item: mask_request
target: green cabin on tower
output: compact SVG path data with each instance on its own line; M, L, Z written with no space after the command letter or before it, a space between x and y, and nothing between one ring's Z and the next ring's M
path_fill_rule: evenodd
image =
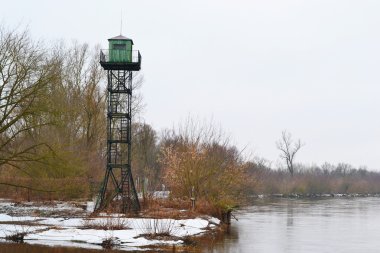
M141 53L137 50L133 50L133 40L122 35L118 35L118 36L108 39L109 45L109 49L102 49L100 53L100 63L105 70L122 70L135 71L139 71L141 67Z
M127 63L132 61L132 52L133 40L128 38L121 35L108 39L109 43L109 62L122 63Z

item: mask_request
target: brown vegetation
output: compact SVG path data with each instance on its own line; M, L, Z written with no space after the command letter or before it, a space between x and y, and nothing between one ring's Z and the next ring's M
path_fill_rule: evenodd
M163 178L165 183L169 186L172 196L177 197L185 196L198 200L205 200L215 206L225 211L229 210L242 203L244 197L242 193L246 180L246 167L238 151L234 146L230 145L228 140L217 130L211 125L201 126L190 120L178 130L174 130L166 136L162 144L160 160L163 168Z

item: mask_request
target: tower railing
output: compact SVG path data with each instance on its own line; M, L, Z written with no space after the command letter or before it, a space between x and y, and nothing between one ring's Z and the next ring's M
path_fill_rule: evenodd
M100 52L100 63L129 63L141 63L141 55L139 51L140 50L128 50L108 49L101 49Z

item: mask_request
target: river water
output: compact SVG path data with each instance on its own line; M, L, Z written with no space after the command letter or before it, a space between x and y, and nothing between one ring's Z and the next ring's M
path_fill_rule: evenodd
M281 252L292 253L298 252L317 253L332 252L337 253L380 252L380 198L332 198L334 199L310 200L300 200L284 199L264 203L260 202L237 213L238 221L234 221L224 240L217 243L212 249L204 252L221 253L273 253Z
M380 252L380 198L331 198L333 199L311 200L283 199L272 201L257 201L251 206L239 211L235 215L238 221L233 221L228 233L224 236L224 240L219 240L208 249L203 250L207 253L276 253L280 252L291 253L301 252L314 253L362 253ZM55 248L24 245L10 245L0 244L0 253L78 253L94 253L99 251L69 248Z

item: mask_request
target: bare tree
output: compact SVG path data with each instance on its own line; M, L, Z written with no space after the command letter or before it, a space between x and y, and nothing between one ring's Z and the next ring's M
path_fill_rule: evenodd
M31 40L27 31L22 32L14 31L6 31L0 26L0 155L0 166L7 164L17 168L20 162L26 162L39 159L33 156L36 151L44 143L32 143L28 142L26 137L31 129L43 126L48 123L43 119L32 122L30 118L38 115L46 109L40 106L43 99L43 91L47 86L49 82L53 79L54 65L50 63L40 45L35 43Z
M285 130L282 133L281 139L276 142L277 149L278 148L281 152L280 156L286 163L287 167L292 177L294 173L294 159L296 154L301 148L305 144L302 144L300 138L296 141L293 140L292 137L291 133L290 133Z
M141 121L141 117L144 111L146 105L145 104L142 93L141 92L141 88L144 82L144 78L143 74L139 73L135 74L134 74L132 86L133 93L132 100L132 120L135 122Z

